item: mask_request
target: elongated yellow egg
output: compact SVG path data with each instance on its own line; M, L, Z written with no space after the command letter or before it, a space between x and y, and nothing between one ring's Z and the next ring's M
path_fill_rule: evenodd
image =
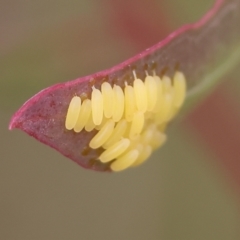
M89 145L92 149L96 149L102 146L108 139L111 135L113 131L114 127L114 121L111 119L109 119L96 135L93 137L89 144Z
M147 160L151 155L152 154L152 150L153 150L151 146L147 145L148 146L144 146L141 152L141 155L139 155L135 162L134 162L132 166L137 166L141 164Z
M167 138L166 136L167 135L159 131L156 131L154 134L152 139L150 143L153 149L154 150L160 147L165 143Z
M165 93L169 93L167 92L171 91L172 86L170 77L165 75L165 76L162 77L162 81L163 91Z
M92 96L91 98L92 102L92 115L93 121L95 125L100 125L102 121L103 117L103 99L102 94L100 90L93 87Z
M130 133L129 135L130 139L134 139L140 134L143 129L144 123L144 114L141 112L136 112L134 115L133 120L131 124Z
M124 91L125 97L125 118L128 122L132 121L134 113L136 112L136 102L135 98L134 91L133 87L126 84Z
M99 158L101 162L105 163L113 160L120 156L123 152L124 153L129 146L130 144L130 140L125 138L123 139L122 139L111 146L102 153Z
M83 128L84 128L86 124L89 120L91 113L91 100L87 99L85 99L82 104L79 115L76 125L74 127L74 131L79 133L80 132L81 132Z
M91 132L96 126L93 121L92 112L92 110L91 110L89 118L85 126L85 130L88 132Z
M180 72L176 72L173 79L173 86L175 91L174 102L174 107L175 105L178 109L183 103L186 95L186 83L185 76Z
M116 122L117 122L122 118L124 111L124 95L123 91L121 87L117 85L114 85L113 89L115 102L113 113L112 119Z
M139 155L139 152L136 150L132 150L126 153L122 156L115 160L110 166L110 168L114 171L121 171L129 167L135 162Z
M173 98L171 94L167 93L163 96L162 104L159 108L159 112L156 115L156 119L155 119L157 123L157 124L161 124L167 121L171 113L172 107L173 103L172 105Z
M105 117L108 118L112 117L114 109L114 94L113 90L111 86L108 82L104 82L101 87L101 90L103 98L103 109Z
M77 96L74 96L71 100L71 101L68 108L65 124L66 129L68 130L72 130L77 122L81 107L81 98Z
M135 79L133 83L133 86L135 95L136 105L138 110L144 113L147 109L147 94L145 85L141 79Z
M155 130L149 127L142 133L141 138L141 142L145 144L148 144L152 139Z
M113 131L112 134L108 140L103 145L104 148L108 148L115 143L121 139L124 135L127 128L127 123L125 119L123 119L119 121Z
M163 86L162 81L159 76L154 76L155 82L156 80L157 88L157 100L153 110L154 113L159 112L160 108L161 109L163 98Z
M147 95L147 109L148 111L152 111L154 108L156 104L158 95L157 83L153 76L147 76L145 79L145 84Z

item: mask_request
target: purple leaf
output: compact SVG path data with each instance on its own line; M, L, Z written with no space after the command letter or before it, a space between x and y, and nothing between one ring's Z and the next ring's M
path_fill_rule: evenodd
M100 89L102 83L108 81L112 86L115 84L123 88L126 80L131 86L134 80L133 71L135 71L138 78L144 79L146 76L146 71L151 74L153 70L160 76L166 74L172 77L176 70L180 70L186 76L188 88L190 92L198 87L207 76L212 74L216 77L213 73L223 69L223 73L227 68L228 61L230 62L232 55L239 49L240 41L240 32L238 28L240 21L240 0L218 0L214 6L201 20L194 24L184 26L168 36L168 37L154 46L146 50L132 58L110 69L71 81L64 83L58 84L43 90L34 96L29 100L15 113L10 122L9 129L18 128L42 142L50 146L85 168L101 171L108 171L110 164L101 163L98 158L103 149L94 150L87 146L97 131L87 132L85 130L79 133L72 131L68 131L65 127L65 120L69 104L73 96L77 95L84 99L91 98L92 86Z

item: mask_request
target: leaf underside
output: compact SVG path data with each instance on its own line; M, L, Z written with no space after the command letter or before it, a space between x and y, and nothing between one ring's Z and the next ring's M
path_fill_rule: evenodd
M10 122L9 129L18 128L24 131L31 136L57 150L83 167L99 171L109 171L109 164L105 164L95 160L99 156L99 152L88 147L89 142L96 132L88 133L84 131L77 133L65 130L65 119L69 103L74 95L91 98L92 85L99 88L104 81L124 87L124 82L132 83L134 79L132 71L135 70L138 77L143 79L147 72L151 73L154 69L158 75L166 74L172 76L174 72L178 69L185 74L187 80L188 90L188 95L190 99L204 91L214 83L226 72L232 68L239 58L240 54L240 32L238 28L240 23L240 0L218 0L213 7L201 20L194 24L184 26L168 36L168 37L154 46L146 50L132 58L110 69L71 81L55 85L43 90L34 96L29 100L15 113Z

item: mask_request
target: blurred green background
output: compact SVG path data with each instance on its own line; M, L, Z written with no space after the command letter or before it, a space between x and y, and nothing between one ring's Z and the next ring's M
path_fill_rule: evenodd
M239 221L240 223L238 184L218 158L204 140L191 120L186 119L175 124L169 131L169 139L166 145L154 154L148 162L140 167L117 174L98 173L85 170L62 156L57 152L36 141L20 131L8 131L8 124L12 114L31 96L42 89L55 83L73 79L110 67L122 61L157 42L173 30L183 24L196 21L213 5L213 0L198 1L194 0L153 0L149 1L139 0L104 0L100 1L88 0L50 0L32 1L0 0L0 101L0 132L1 136L0 163L0 239L9 240L71 240L80 239L89 240L98 239L111 240L136 239L140 240L151 239L176 240L201 239L236 240L240 238ZM239 102L239 84L236 79L240 72L236 69L216 91L224 91L234 104L234 111L240 120Z

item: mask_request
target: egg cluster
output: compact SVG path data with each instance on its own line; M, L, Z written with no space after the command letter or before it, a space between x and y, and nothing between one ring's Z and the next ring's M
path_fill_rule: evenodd
M93 149L102 148L102 152L98 159L103 163L111 162L110 168L114 171L120 171L132 166L136 166L144 162L150 156L154 149L158 148L165 142L166 138L164 131L167 124L176 114L182 105L184 101L186 93L186 81L183 73L177 71L174 75L172 79L167 76L160 77L155 74L152 76L147 75L144 80L137 78L135 71L134 73L134 80L132 86L126 82L124 89L117 85L112 86L107 82L102 83L101 89L92 88L91 99L85 99L83 102L79 96L75 96L72 98L68 108L65 124L66 129L75 131L77 134L83 130L90 132L95 129L98 131L88 145Z

